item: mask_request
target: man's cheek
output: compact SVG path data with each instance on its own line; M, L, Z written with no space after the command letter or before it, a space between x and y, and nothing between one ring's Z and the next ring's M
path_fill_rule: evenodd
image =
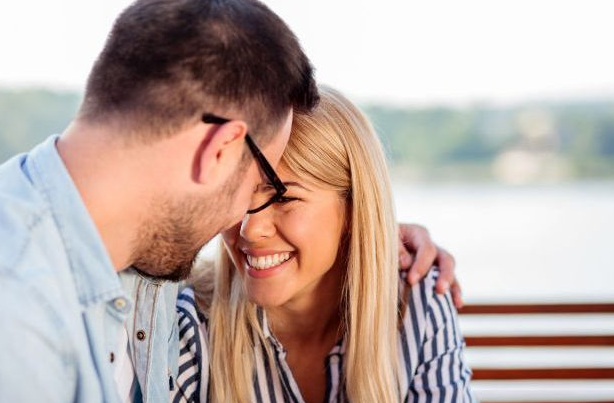
M238 221L238 222L230 226L229 228L222 232L222 236L223 240L228 246L232 246L235 245L238 239L241 223L241 221Z

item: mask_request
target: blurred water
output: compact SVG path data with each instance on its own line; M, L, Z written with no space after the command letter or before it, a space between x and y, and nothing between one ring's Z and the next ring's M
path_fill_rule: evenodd
M434 239L453 253L457 260L457 269L467 301L555 301L559 300L580 301L614 300L614 261L611 256L614 249L614 182L587 182L559 185L524 186L520 187L491 184L427 185L408 185L397 181L393 184L398 220L419 223L428 227Z

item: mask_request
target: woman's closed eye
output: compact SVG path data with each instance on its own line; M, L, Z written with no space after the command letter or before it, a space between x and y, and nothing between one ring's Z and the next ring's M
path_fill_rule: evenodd
M286 204L295 201L302 200L296 197L286 196L282 196L275 202L278 204Z

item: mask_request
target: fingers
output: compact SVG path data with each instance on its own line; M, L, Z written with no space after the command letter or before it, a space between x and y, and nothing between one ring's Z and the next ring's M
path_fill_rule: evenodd
M461 288L455 276L455 260L453 256L443 248L437 247L430 237L430 235L425 228L418 225L399 224L399 262L401 271L409 269L406 280L409 285L413 285L419 282L431 269L433 265L438 265L440 271L438 279L436 283L436 292L440 294L450 291L455 305L458 309L463 305ZM409 251L415 251L414 256Z
M419 282L429 271L433 265L437 265L440 271L438 279L436 283L436 292L440 294L450 291L454 303L457 308L461 308L463 304L461 287L456 278L455 273L455 260L453 256L443 248L437 247L430 237L428 231L423 226L408 224L399 224L399 260L400 270L409 270L406 280L410 286ZM415 250L415 254L410 253Z
M436 285L436 293L443 294L449 290L456 308L459 309L463 306L462 293L460 285L455 276L455 260L453 256L443 248L438 248L437 258L437 262L440 272Z
M436 285L436 289L437 293L442 294L448 291L451 285L456 282L455 275L455 261L452 255L442 248L437 248L437 254L436 261L440 271L438 279Z
M409 250L406 247L402 241L398 243L399 262L400 270L403 271L409 270L413 261L413 257Z
M463 307L462 292L460 285L456 280L452 285L450 290L452 296L453 302L456 308L459 309Z
M399 260L401 270L409 270L406 280L411 285L417 283L429 271L435 260L437 255L437 247L431 239L427 230L423 226L412 224L399 224Z
M437 255L437 249L429 237L428 242L418 248L413 262L408 273L408 280L411 285L415 284L428 273L435 262Z
M409 285L409 277L408 273L411 266L414 261L414 258L411 252L407 246L410 242L410 238L412 238L412 226L405 224L400 224L399 227L398 257L399 259L399 268L401 272L407 272L401 276Z

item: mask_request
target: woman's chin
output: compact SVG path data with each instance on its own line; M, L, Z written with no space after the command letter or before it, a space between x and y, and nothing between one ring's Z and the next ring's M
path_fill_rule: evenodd
M276 293L272 290L249 290L248 288L247 294L250 302L265 309L269 309L279 307L285 304L288 300L290 299L282 295Z

